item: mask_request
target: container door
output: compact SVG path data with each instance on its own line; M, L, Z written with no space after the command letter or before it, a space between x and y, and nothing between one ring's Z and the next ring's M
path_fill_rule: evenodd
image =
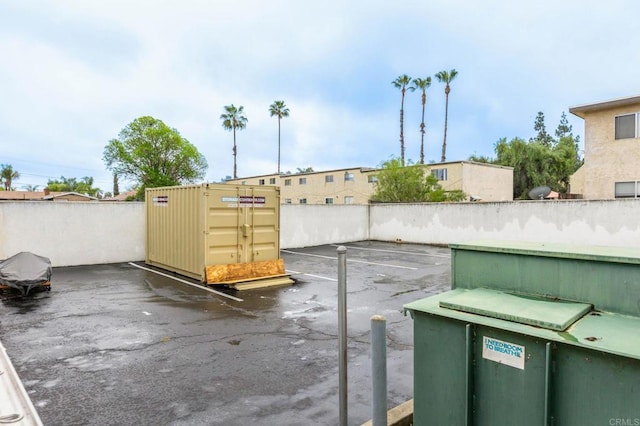
M259 187L243 186L219 185L210 187L206 193L206 226L205 235L206 265L214 265L250 262L279 259L279 220L278 216L279 202L279 190L274 187Z

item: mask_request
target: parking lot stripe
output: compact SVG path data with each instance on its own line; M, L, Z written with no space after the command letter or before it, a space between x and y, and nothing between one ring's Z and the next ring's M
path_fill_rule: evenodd
M417 252L403 251L398 250L380 249L368 248L352 246L344 246L349 249L363 250L394 253L403 254L408 254L420 256L435 257L446 258L450 258L450 255L438 254L421 253ZM338 247L340 245L332 244L333 247Z
M352 259L347 259L347 262L356 263L360 263L374 265L379 266L396 268L414 270L418 270L418 268L398 265L387 264L372 262L365 261ZM280 250L283 252L291 254L321 258L333 260L337 260L337 257L335 257L305 253L298 252L286 250Z
M337 279L312 274L299 272L300 271L286 270L287 273L294 275L303 275L316 278L332 281L337 281Z
M183 283L203 290L208 291L217 295L231 299L236 301L243 302L244 300L209 288L202 285L195 284L161 272L148 268L138 265L132 262L129 262L129 265L136 267L140 269L154 273L174 280Z
M303 275L316 278L322 279L330 281L336 282L338 281L337 279L321 276L307 273L303 274Z

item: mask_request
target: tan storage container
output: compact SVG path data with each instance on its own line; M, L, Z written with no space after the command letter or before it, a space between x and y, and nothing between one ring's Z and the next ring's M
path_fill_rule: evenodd
M212 284L226 284L239 289L288 284L292 282L285 273L279 250L279 224L280 192L277 186L252 186L217 184L197 185L156 188L147 189L145 193L146 229L146 263Z

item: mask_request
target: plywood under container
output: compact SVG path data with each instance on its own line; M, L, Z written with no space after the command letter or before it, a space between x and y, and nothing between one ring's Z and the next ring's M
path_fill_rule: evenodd
M212 284L227 284L233 287L244 281L254 282L258 279L271 279L279 285L291 283L291 279L281 280L286 276L280 254L279 238L280 234L279 218L280 198L279 188L272 186L253 186L218 184L203 184L199 185L168 187L147 189L145 195L146 229L146 263ZM254 283L250 287L259 286Z

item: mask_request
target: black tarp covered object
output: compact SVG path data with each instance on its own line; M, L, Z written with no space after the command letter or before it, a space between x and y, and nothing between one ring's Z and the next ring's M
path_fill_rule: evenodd
M8 286L17 289L24 295L28 294L31 289L41 285L46 282L50 281L52 273L51 261L48 258L28 252L21 252L7 259L0 261L0 284Z

